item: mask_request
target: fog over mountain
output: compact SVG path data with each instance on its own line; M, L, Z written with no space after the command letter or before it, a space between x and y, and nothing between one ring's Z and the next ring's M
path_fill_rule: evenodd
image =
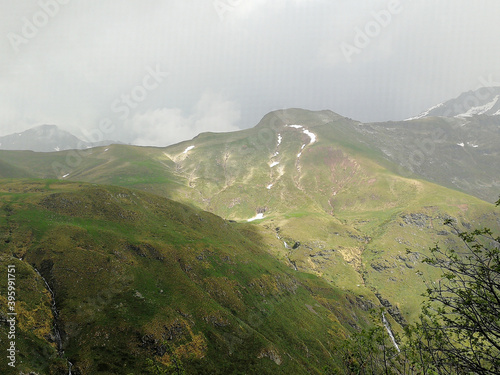
M474 3L463 0L444 0L436 2L295 0L216 1L184 0L136 2L106 1L71 2L59 0L23 1L0 3L0 65L0 136L20 132L41 124L57 124L81 139L98 131L102 133L102 138L137 144L163 146L191 138L204 131L230 131L253 126L264 114L277 109L294 107L315 110L329 109L363 122L400 120L414 116L434 105L479 87L500 85L499 49L494 48L500 29L497 19L500 2L491 0Z

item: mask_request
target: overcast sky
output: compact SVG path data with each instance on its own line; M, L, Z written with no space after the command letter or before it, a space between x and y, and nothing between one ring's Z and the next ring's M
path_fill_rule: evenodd
M191 138L203 131L230 131L253 126L269 111L284 108L327 109L363 122L405 119L437 103L457 96L462 92L490 84L500 86L500 51L498 39L500 32L500 0L367 1L327 0L73 0L4 1L0 3L0 136L43 124L55 124L79 136L92 134L128 143L163 146Z

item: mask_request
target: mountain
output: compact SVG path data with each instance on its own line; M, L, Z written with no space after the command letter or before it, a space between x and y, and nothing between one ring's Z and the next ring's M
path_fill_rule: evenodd
M400 304L403 319L410 319L419 306L419 296L424 287L416 271L430 272L419 260L406 256L406 248L416 248L423 253L440 240L453 241L452 235L441 225L445 217L453 217L464 226L483 225L499 226L492 204L457 191L400 173L401 167L389 159L370 129L373 125L356 122L329 111L312 111L290 109L267 114L255 128L229 133L203 133L191 140L164 148L117 145L91 149L80 155L73 151L48 154L36 154L24 152L0 152L0 160L36 178L57 178L134 188L181 202L213 213L228 220L256 223L265 238L279 238L280 242L267 246L275 257L291 268L315 274L342 288L363 294L368 290L377 293L394 305Z
M414 117L406 119L406 121L434 116L468 118L478 115L499 116L500 114L500 103L499 99L500 95L500 87L482 87L482 88L465 92L456 98L434 106Z
M1 278L7 281L7 264L15 268L15 280L17 324L15 332L16 373L63 374L85 374L156 374L159 368L175 373L183 369L189 374L207 373L212 374L322 374L325 367L340 371L342 359L339 349L343 338L370 324L369 309L375 305L373 293L363 297L342 290L313 275L292 270L272 256L266 248L277 239L263 239L254 225L231 223L211 214L153 195L123 188L53 181L16 181L0 182L0 242ZM7 284L0 283L0 324L8 327ZM10 346L6 330L1 331L0 347L5 354ZM4 359L0 364L2 374L14 374Z
M50 152L75 149L87 149L93 147L109 145L117 142L105 141L94 143L83 141L66 131L60 129L55 125L42 125L27 130L23 132L8 135L0 137L0 150L29 150L39 152Z
M398 173L407 176L418 176L447 187L465 192L490 202L496 201L500 193L500 152L498 147L500 140L500 116L477 115L472 117L425 117L409 121L390 122L366 124L355 128L361 133L369 137L371 144L384 153L386 159L398 164Z
M497 147L500 141L500 87L484 87L478 90L466 92L455 98L435 106L417 116L401 121L393 121L367 124L354 128L370 138L369 143L384 153L386 158L400 166L398 172L406 176L419 176L436 183L471 194L485 200L492 202L497 200L500 190L500 153Z
M154 286L182 302L183 332L205 335L200 345L208 353L190 361L183 357L192 374L202 362L216 374L218 357L225 373L236 373L243 366L253 366L246 372L319 373L326 354L338 369L341 351L329 343L341 341L366 323L364 310L383 305L396 331L417 317L427 281L439 280L440 272L423 261L436 242L454 248L459 242L443 221L453 219L460 231L482 226L499 229L500 218L492 203L442 185L452 183L453 171L463 169L461 177L468 182L484 168L494 174L498 158L495 147L496 116L477 115L470 119L433 117L394 123L363 124L329 111L285 110L268 113L254 128L228 133L203 133L191 140L164 148L117 145L52 153L36 153L25 151L0 151L0 175L5 178L1 198L4 203L4 233L35 226L33 237L24 229L5 241L5 259L20 258L26 267L35 267L52 288L62 288L61 316L72 316L84 306L85 316L77 318L75 330L83 325L102 327L89 330L89 336L74 336L74 344L64 342L69 360L80 368L102 364L103 374L119 370L103 366L109 360L139 367L141 363L127 356L129 352L145 354L135 346L123 347L122 342L138 343L126 334L138 327L139 334L153 335L151 351L175 350L180 357L187 336L160 350L161 334L171 323L160 320L161 315L181 319L161 303L140 307L131 296L155 299ZM224 342L226 327L252 327L248 311L260 311L265 315L271 299L269 277L278 273L286 289L290 277L305 287L296 294L305 300L289 300L279 313L249 341L243 340L250 351L243 351L239 358L230 347L236 333ZM109 276L128 275L116 287L117 295L104 313L92 304L79 303L90 296L80 296L74 281L89 283L107 263L93 265L91 259L99 259L96 249L119 270ZM225 314L212 320L198 311L195 290L204 295L203 306L214 299ZM405 167L415 148L424 154L429 165L412 171ZM173 354L165 352L148 357L172 365ZM108 334L107 327L116 334L105 349L97 342ZM204 249L223 256L206 265ZM127 316L146 313L151 305L156 313L129 322ZM331 315L323 315L316 310L324 306L339 308ZM223 259L234 251L242 262L226 263ZM71 259L77 259L87 269L80 280L75 277L82 271ZM105 315L117 316L124 325L114 325ZM165 281L164 265L170 273L175 264L180 267ZM325 302L320 290L339 296ZM464 146L457 145L456 136L473 136L479 139L463 138ZM166 261L157 266L153 247ZM245 300L249 287L256 289L262 300L252 294ZM122 303L128 307L119 314L113 310ZM316 316L307 329L308 312ZM339 329L330 330L331 322L338 320ZM263 356L273 362L249 361ZM110 279L95 279L101 285L107 285ZM304 280L313 280L318 289L313 288ZM232 325L219 326L226 318ZM444 184L430 182L443 177ZM149 327L150 317L159 323ZM21 249L32 249L25 256ZM468 159L456 150L467 152ZM301 330L311 330L311 337ZM240 293L231 291L234 284ZM13 222L11 212L17 212Z

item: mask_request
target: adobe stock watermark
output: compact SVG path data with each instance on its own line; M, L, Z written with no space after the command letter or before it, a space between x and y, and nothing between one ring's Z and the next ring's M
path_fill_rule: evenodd
M392 0L388 2L386 9L372 12L372 19L365 24L363 28L357 27L354 29L355 33L352 43L342 42L339 46L345 58L348 63L352 62L352 56L360 54L365 48L369 46L373 39L377 38L381 34L382 30L386 28L391 24L394 15L396 15L402 12L403 8L399 0Z
M146 100L150 93L160 86L169 74L161 70L160 64L156 64L154 68L150 66L146 67L146 73L140 83L127 92L122 94L111 103L110 108L112 113L116 114L119 120L124 121L130 116L132 112L138 105ZM77 150L72 150L67 153L64 163L56 162L52 162L52 168L57 178L65 178L69 176L72 170L81 165L83 158L89 155L89 150L85 148L83 143L80 143ZM106 135L111 134L116 128L116 124L110 117L100 119L98 128L91 131L83 130L85 142L96 144L105 140Z
M213 2L213 6L221 22L224 21L228 12L230 13L234 11L243 1L244 0L214 0Z
M16 302L16 266L13 264L7 266L7 311L7 323L8 327L7 338L8 339L7 343L8 347L7 352L8 366L12 367L16 366L17 355L16 344L16 327L17 323Z
M24 17L21 19L22 25L19 33L11 32L7 33L7 39L15 52L19 53L21 45L27 44L39 34L41 30L49 24L49 21L58 15L62 6L67 4L72 0L40 0L38 2L39 10L32 14L31 17Z

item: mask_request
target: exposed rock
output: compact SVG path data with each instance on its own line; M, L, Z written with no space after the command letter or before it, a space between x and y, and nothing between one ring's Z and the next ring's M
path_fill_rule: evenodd
M387 299L383 298L381 294L379 293L375 293L376 296L379 300L383 307L384 306L387 310L387 311L397 323L404 327L408 324L403 316L400 311L398 307L392 305Z
M258 358L260 359L266 357L270 359L276 363L277 365L281 365L282 361L282 359L278 352L273 348L269 349L264 349L259 353Z
M371 301L367 299L364 298L364 296L356 296L356 304L360 309L364 311L368 311L374 308L375 308L375 304Z
M430 222L431 217L425 214L421 213L409 213L411 214L406 214L401 216L403 223L400 223L401 226L409 225L410 226L416 226L422 228L426 227L430 228L431 227Z
M370 264L371 267L378 272L381 272L387 269L394 268L393 266L389 264L386 260L381 260L379 261L375 261Z

